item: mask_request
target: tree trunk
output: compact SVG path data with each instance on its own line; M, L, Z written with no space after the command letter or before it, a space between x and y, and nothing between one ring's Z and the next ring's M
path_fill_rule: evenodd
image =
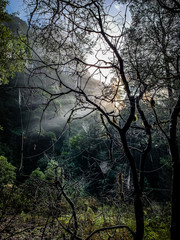
M134 240L142 240L144 235L144 216L143 207L142 196L140 195L136 195L134 199L134 207L135 211L136 225L136 231L135 235Z
M179 240L180 238L180 185L180 161L178 152L178 148L172 144L170 147L170 149L172 157L172 177L173 175L172 184L172 210L171 227L171 240Z
M135 160L132 155L130 151L127 143L126 134L125 132L121 131L120 134L124 150L127 157L129 161L133 177L134 193L134 205L136 224L136 231L135 235L134 240L142 240L144 235L144 215L142 198L142 194L138 179L138 174L136 169Z
M180 238L180 186L179 188L180 180L180 158L178 146L177 133L177 126L178 116L180 112L180 95L179 98L175 107L172 112L170 120L170 136L168 140L171 154L172 164L172 203L171 201L172 207L171 227L171 240L179 240Z

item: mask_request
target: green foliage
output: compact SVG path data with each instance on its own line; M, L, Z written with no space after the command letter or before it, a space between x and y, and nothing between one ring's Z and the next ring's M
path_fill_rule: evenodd
M0 5L0 23L1 21L5 21L9 20L8 14L7 14L5 10L8 3L8 1L6 0L1 0Z
M51 139L52 141L56 141L57 139L56 138L56 134L55 133L51 131L46 131L48 132L41 132L41 134L39 134L43 137L46 137Z
M8 78L12 78L14 77L16 72L22 72L25 68L25 62L23 59L25 58L27 50L26 49L25 39L24 37L18 38L20 37L14 37L13 35L8 28L2 25L0 25L0 50L1 54L0 61L0 82L1 84L5 84L9 83Z
M63 179L63 169L58 166L58 162L52 159L51 159L49 163L48 162L47 167L45 171L45 179L48 181L52 182L54 181L56 177L59 179ZM56 175L57 173L57 176Z
M7 84L9 78L13 78L17 72L22 72L25 68L25 58L30 55L27 46L26 38L23 36L14 36L14 35L9 28L5 25L6 21L10 21L10 19L5 11L7 1L1 1L2 7L1 5L0 12L0 53L1 51L0 60L0 85L3 84Z
M45 174L39 169L41 168L38 168L33 171L32 172L30 176L32 178L46 179L45 178Z
M77 135L70 137L69 140L70 147L76 149L80 150L80 145L83 138L82 137L80 134L77 134Z
M10 160L8 161L12 163L13 155L13 150L7 145L9 144L3 143L0 142L0 157L1 155L4 156L8 156L6 157Z
M16 169L12 164L7 161L7 157L6 159L4 156L0 156L0 187L2 187L4 185L9 184L13 184L16 177L15 169Z
M48 158L45 156L41 158L37 161L37 165L39 169L40 168L41 171L44 172L47 166L48 162Z
M169 240L170 238L170 205L168 204L164 204L164 206L162 206L154 202L151 208L148 207L145 211L145 234L144 239L147 240L157 240L155 239L164 240Z

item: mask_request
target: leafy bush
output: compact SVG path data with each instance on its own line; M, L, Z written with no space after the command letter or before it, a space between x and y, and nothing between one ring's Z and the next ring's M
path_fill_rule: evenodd
M0 156L0 187L1 187L8 184L13 184L16 177L15 169L16 169L12 164L8 162L6 157L2 156Z
M40 169L41 168L39 168L35 169L31 174L30 177L33 178L31 177L41 179L45 179L45 175L44 174Z
M80 150L80 145L83 138L82 139L82 135L81 137L79 133L78 135L71 137L70 136L69 143L71 148L74 148Z
M50 162L49 162L45 171L45 179L50 182L53 182L55 180L56 174L57 172L57 178L63 180L64 176L63 178L63 169L58 166L58 162L52 159L51 160Z

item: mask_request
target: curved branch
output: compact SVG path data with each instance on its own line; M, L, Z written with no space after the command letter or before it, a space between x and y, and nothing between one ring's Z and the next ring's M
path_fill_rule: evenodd
M96 230L89 235L85 240L87 240L91 239L92 236L97 233L104 231L117 229L121 229L125 228L131 233L134 238L135 236L135 234L128 226L124 225L120 225L118 226L114 226L101 228Z
M105 41L113 51L118 60L120 68L119 69L120 74L124 85L125 87L126 92L129 98L130 96L130 92L131 94L129 87L129 85L124 72L124 67L123 60L120 55L116 47L117 46L114 46L107 36L107 35L104 30L102 20L99 6L94 2L95 7L96 6L98 10L98 14L99 18L97 19L101 30L101 33Z
M180 96L179 94L178 100L174 108L170 118L170 136L168 140L170 143L170 141L174 141L174 143L176 143L177 127L177 119L180 113Z
M151 130L151 126L148 122L145 115L143 110L141 108L139 102L139 98L137 98L136 101L137 108L142 120L145 127L145 129L147 140L148 142L146 147L143 151L141 156L140 169L140 183L141 191L143 191L144 187L144 169L145 161L149 152L150 152L152 144Z
M74 226L75 228L73 233L71 233L74 238L79 239L76 235L77 233L78 225L78 221L77 219L75 206L74 204L69 197L68 197L63 188L61 185L60 181L56 181L56 185L58 189L59 186L60 191L61 189L62 194L66 200L69 204L72 210L72 212L74 220Z
M177 2L179 1L173 0L172 1L174 4L175 5L171 7L169 6L165 3L164 4L164 0L163 1L161 0L157 0L160 6L165 9L173 13L179 13L180 11L180 3Z
M61 223L57 217L55 218L60 226L67 232L71 235L73 235L73 233ZM74 238L78 240L82 240L83 239L77 236L74 236Z
M135 100L134 96L131 96L131 92L129 86L129 84L126 78L124 71L124 64L123 60L120 55L118 51L116 46L112 44L112 43L107 36L107 35L104 30L103 25L102 19L101 16L100 8L94 1L94 5L97 7L98 11L98 18L97 20L99 24L101 31L101 33L105 41L112 50L117 58L119 64L119 68L117 67L115 68L119 71L124 87L126 92L129 100L130 102L130 114L126 123L123 129L126 133L132 122L135 112Z

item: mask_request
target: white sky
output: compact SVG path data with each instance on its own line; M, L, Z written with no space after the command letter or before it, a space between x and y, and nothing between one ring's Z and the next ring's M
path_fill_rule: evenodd
M120 14L119 15L118 17L120 17L124 18L125 11L127 6L116 3L114 5L113 3L111 10L110 9L110 13L112 16L116 16L116 14ZM98 57L98 59L101 59L105 61L110 61L109 59L113 58L112 57L112 53L106 53L104 56L102 52L99 52ZM113 74L110 74L110 70L108 69L103 69L102 72L107 78L106 77L107 82L109 82L113 76ZM91 55L90 54L87 58L87 63L92 64L93 64L97 61L97 57L96 59L95 54ZM120 35L120 31L116 25L114 25L113 28L113 32L107 32L110 34L116 35ZM131 21L130 13L128 10L127 12L126 20L129 24ZM92 67L88 69L91 74L93 74L96 68ZM95 79L100 80L100 76L101 75L97 74L93 76ZM105 78L101 78L101 80L105 81ZM112 2L107 0L108 4L109 3ZM99 46L99 44L97 47L98 50ZM102 45L103 48L103 43L101 43ZM122 21L124 20L123 18Z

